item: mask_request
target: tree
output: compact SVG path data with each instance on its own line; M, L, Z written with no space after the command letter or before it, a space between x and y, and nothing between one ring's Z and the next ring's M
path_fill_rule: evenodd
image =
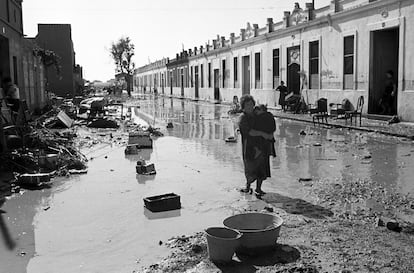
M121 37L117 42L113 42L110 50L111 56L115 63L117 72L124 76L127 86L128 96L131 96L132 82L132 78L135 66L135 63L131 60L135 53L134 52L135 47L129 37Z

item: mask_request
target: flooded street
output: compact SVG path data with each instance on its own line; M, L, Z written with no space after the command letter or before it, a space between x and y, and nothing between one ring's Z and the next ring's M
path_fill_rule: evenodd
M4 244L0 245L0 273L105 272L132 272L156 262L170 252L163 244L171 237L198 232L210 226L222 226L223 219L237 212L253 208L263 201L252 195L241 194L237 189L245 184L241 153L240 135L237 143L226 143L224 139L234 135L236 117L227 115L229 106L161 97L156 99L132 101L134 116L160 128L165 136L154 139L154 148L140 151L138 155L124 155L126 132L106 130L78 129L78 137L83 138L91 135L99 139L99 144L82 151L89 158L87 174L55 179L52 188L33 191L25 191L10 198L2 208L6 213L1 215L16 246L12 251ZM414 148L411 142L375 134L338 129L319 128L306 123L277 119L277 129L275 135L277 157L271 159L272 177L264 182L263 191L285 198L303 200L309 203L316 203L318 197L299 180L306 177L315 180L331 179L339 183L358 179L370 181L387 191L414 195ZM172 192L181 196L182 209L168 212L152 213L143 207L143 198ZM153 176L137 175L135 169L136 161L141 158L155 164L157 174ZM367 199L366 206L381 210L381 205ZM109 132L122 139L117 144L110 140ZM174 128L166 129L167 122L173 122ZM306 135L299 134L304 129Z

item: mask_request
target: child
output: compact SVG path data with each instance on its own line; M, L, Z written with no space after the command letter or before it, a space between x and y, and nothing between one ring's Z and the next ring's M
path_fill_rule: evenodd
M254 107L254 115L255 113L254 123L252 129L265 132L271 134L276 130L276 125L273 114L267 111L267 107L262 104ZM261 137L252 137L254 149L246 152L248 157L256 159L263 151L265 156L271 156L275 157L276 156L274 144L275 142L274 138L267 140Z

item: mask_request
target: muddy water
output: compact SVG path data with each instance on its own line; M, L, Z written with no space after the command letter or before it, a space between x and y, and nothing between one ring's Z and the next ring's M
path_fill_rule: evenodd
M16 246L11 251L2 244L0 248L0 272L26 272L30 273L67 272L132 272L157 261L169 252L162 244L171 237L196 232L211 226L221 225L224 218L260 202L252 195L241 195L236 189L244 183L240 143L225 143L224 138L234 135L236 117L227 116L228 107L219 105L165 98L150 101L136 100L131 105L139 104L140 108L134 108L133 115L137 122L141 119L162 129L165 136L154 140L154 148L142 151L137 155L125 155L122 141L115 143L109 139L109 131L101 130L100 144L84 151L90 160L88 175L76 175L56 181L52 188L35 191L27 191L8 200L2 208L6 213L2 217ZM345 130L317 128L301 123L277 119L276 144L277 157L271 160L273 177L264 183L263 190L294 198L300 198L311 201L307 190L297 179L301 177L323 178L333 177L339 180L349 180L357 178L371 179L392 191L414 194L414 186L410 183L414 170L414 147L409 143L396 139ZM181 196L182 210L153 214L143 207L143 197L173 192ZM136 175L135 162L141 158L155 164L157 172L155 176ZM87 135L96 136L96 132L91 130L80 130L80 137ZM174 129L165 129L168 122L173 122ZM298 135L301 130L307 131L306 137ZM113 132L114 136L125 137L121 132Z

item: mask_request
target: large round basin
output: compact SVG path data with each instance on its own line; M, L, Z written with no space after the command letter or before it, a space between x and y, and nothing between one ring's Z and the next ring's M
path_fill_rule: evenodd
M238 214L227 218L222 222L226 227L237 230L242 233L242 237L240 239L240 246L237 252L252 255L256 254L262 251L270 249L275 247L283 221L281 217L274 215L263 213L246 213L242 214Z

